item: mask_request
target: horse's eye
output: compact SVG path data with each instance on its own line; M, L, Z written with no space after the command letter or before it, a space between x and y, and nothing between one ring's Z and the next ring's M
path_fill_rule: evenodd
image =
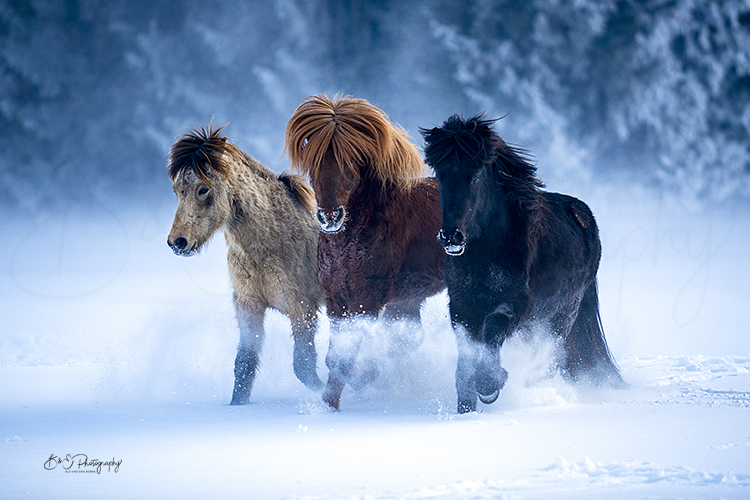
M204 186L201 186L198 191L198 196L205 196L209 191L208 187Z
M308 138L304 138L301 145L301 148L304 149L304 148L308 143Z
M480 180L480 179L479 175L475 176L474 176L471 181L471 184L477 184Z

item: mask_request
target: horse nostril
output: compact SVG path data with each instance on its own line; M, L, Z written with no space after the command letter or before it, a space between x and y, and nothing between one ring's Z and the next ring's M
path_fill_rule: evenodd
M456 245L462 245L464 241L464 234L458 229L456 229L454 233L451 236L450 240L451 244Z
M438 240L443 246L452 245L462 245L465 239L464 235L462 231L456 228L452 231L448 233L441 229L438 234Z
M443 230L441 229L440 229L437 236L437 239L440 244L444 245L447 243L447 239Z
M186 238L182 237L177 237L179 238L175 239L172 246L180 250L184 250L187 246L188 242Z
M319 223L324 225L328 223L326 214L323 210L319 209L317 212L317 216Z
M342 208L338 208L334 213L334 224L338 225L342 220L344 216L344 209Z

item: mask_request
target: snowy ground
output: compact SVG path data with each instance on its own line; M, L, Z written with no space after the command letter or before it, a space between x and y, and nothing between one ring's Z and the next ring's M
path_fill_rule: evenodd
M269 314L262 368L249 406L230 407L233 356L237 339L220 236L201 255L187 259L172 255L165 243L173 208L169 202L140 213L120 214L107 207L75 207L31 220L1 220L4 242L0 255L0 498L229 498L278 499L713 498L750 498L750 337L747 326L750 267L744 262L750 237L746 211L735 209L692 215L651 202L633 206L604 197L591 202L601 224L604 254L600 276L602 313L608 340L630 389L602 392L573 386L545 374L549 359L547 345L513 340L503 348L503 361L511 376L499 400L475 414L456 416L453 382L455 346L446 315L446 295L431 299L423 310L424 342L415 352L395 357L386 356L389 331L374 329L362 358L377 365L382 377L363 390L345 389L340 414L329 414L292 374L289 322L279 314ZM323 316L318 344L321 377L328 332ZM89 462L120 462L116 466L79 465L82 457L66 462L65 457L84 453Z

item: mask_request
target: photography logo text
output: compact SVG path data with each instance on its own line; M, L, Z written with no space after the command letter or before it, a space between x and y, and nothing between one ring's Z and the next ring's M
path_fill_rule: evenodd
M94 458L90 460L86 454L77 454L75 455L67 454L64 458L51 454L44 464L46 470L62 469L65 473L93 473L100 474L103 472L111 472L118 473L123 459L117 460L113 458L107 462Z

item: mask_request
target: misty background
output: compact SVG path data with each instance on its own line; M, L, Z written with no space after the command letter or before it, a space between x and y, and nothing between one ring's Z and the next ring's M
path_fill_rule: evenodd
M51 211L66 201L140 204L163 197L170 189L164 171L168 149L178 134L214 119L239 146L278 172L288 167L282 155L284 125L302 99L314 93L339 93L369 99L405 128L421 147L418 128L437 126L453 113L471 115L484 111L493 118L511 113L496 127L503 138L532 152L550 189L570 190L578 185L625 182L664 194L695 210L709 203L746 199L750 192L750 3L746 0L712 1L692 0L466 1L432 0L364 1L288 0L239 2L235 0L192 1L150 0L1 0L0 15L0 203L26 212Z
M320 93L353 95L378 105L422 146L419 127L439 126L450 114L505 116L495 127L504 139L533 153L548 189L576 196L588 203L598 220L603 247L599 284L604 330L615 358L672 355L718 356L750 353L746 311L750 285L747 249L750 244L750 61L750 1L709 2L693 0L665 1L360 1L282 0L264 2L133 0L47 1L0 1L0 260L0 366L59 366L80 363L129 396L156 393L161 398L187 393L223 401L232 381L232 365L238 334L231 302L224 238L219 236L198 256L187 259L173 255L165 243L177 204L166 174L167 154L178 133L216 121L240 147L279 173L289 167L282 154L285 124L304 97ZM280 383L294 392L300 385L292 375L288 319L270 314L258 397L278 394ZM452 392L455 348L443 293L423 310L423 323L440 325L428 340L440 344L426 357ZM328 332L324 317L318 344L321 377ZM424 383L425 363L412 366L416 386Z
M623 490L641 497L739 497L748 491L750 343L748 308L750 285L750 0L389 0L381 1L333 0L0 0L0 481L4 497L162 497L229 497L280 498L284 492L304 498L365 497L451 498L504 496L620 498ZM576 196L589 204L598 221L603 250L598 280L603 325L609 347L631 390L595 393L551 376L552 345L513 336L500 353L510 377L497 402L479 414L455 419L456 344L443 291L422 307L423 343L413 351L392 356L389 342L411 325L369 325L358 361L375 364L381 376L362 390L344 389L341 415L329 415L293 373L290 320L269 311L260 369L248 407L229 407L238 337L223 236L219 233L199 256L176 257L165 243L178 202L166 174L168 150L180 132L215 121L238 146L279 173L289 167L282 150L285 124L304 97L319 93L353 95L375 103L422 145L419 128L438 126L452 114L502 116L495 129L507 142L529 150L548 189ZM120 475L62 476L41 466L50 456L81 452L124 461ZM324 380L330 325L322 309L316 341L319 374ZM457 461L452 450L483 443Z

